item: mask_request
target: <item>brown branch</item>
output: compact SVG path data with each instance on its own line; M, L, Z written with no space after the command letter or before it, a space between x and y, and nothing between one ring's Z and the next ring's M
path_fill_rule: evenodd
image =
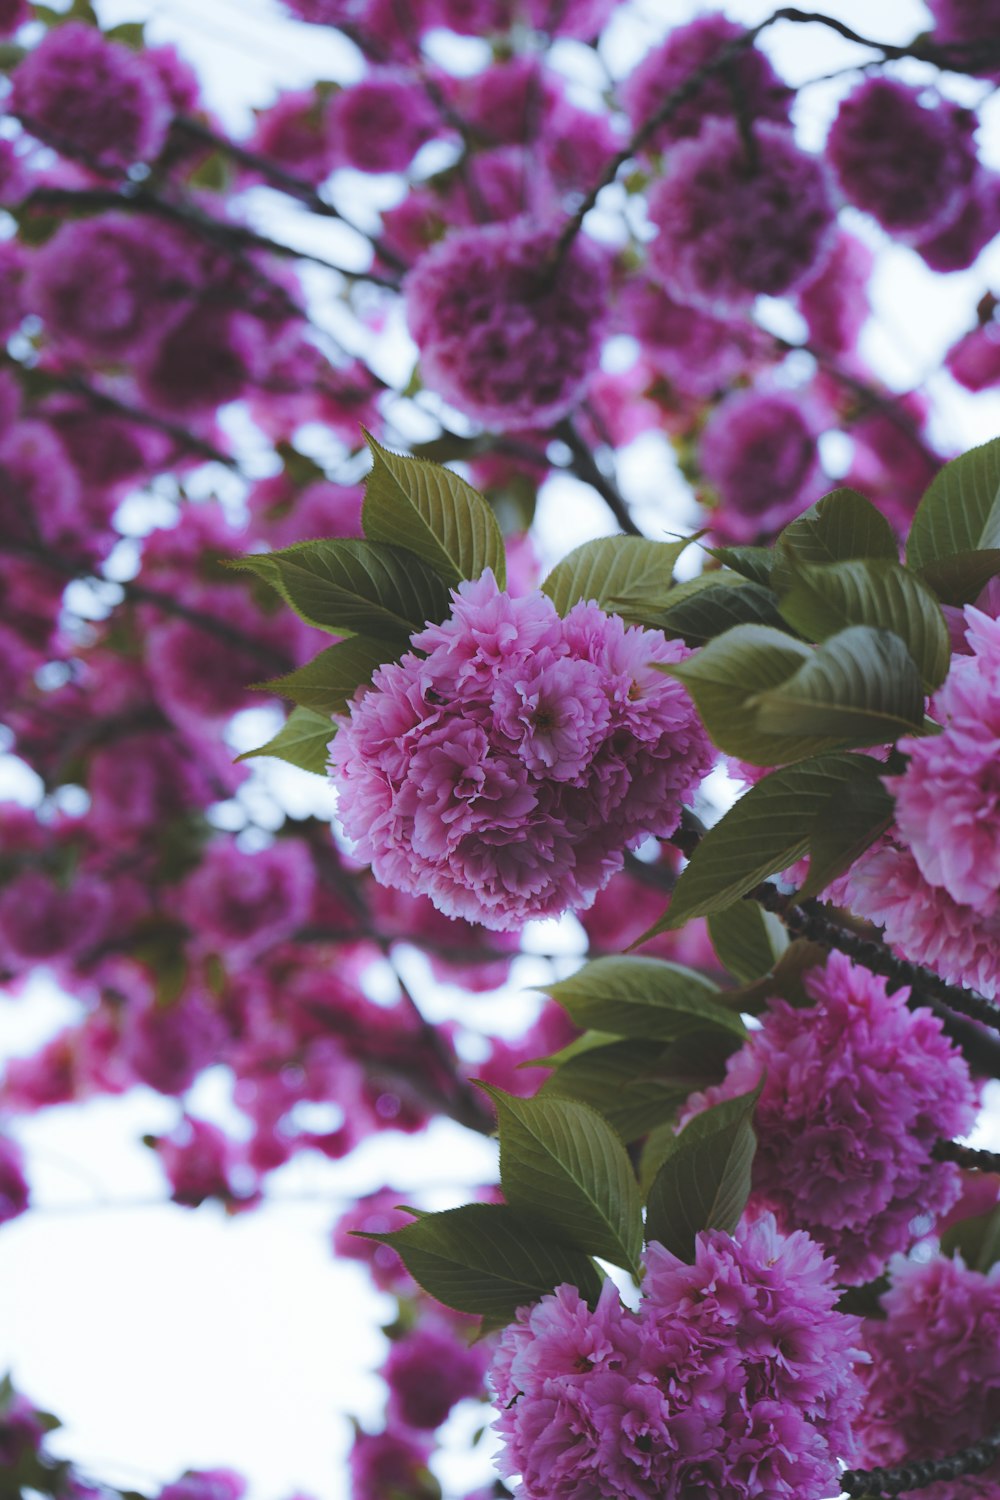
M603 473L589 447L576 428L571 418L567 417L553 428L554 435L566 444L572 454L571 472L594 489L605 502L623 531L632 535L643 535L631 515L628 505L614 481Z
M971 1169L991 1173L1000 1173L1000 1153L973 1147L950 1140L941 1140L935 1147L932 1154L936 1160L955 1163L964 1169Z
M874 1500L924 1488L939 1481L954 1481L964 1476L983 1473L994 1466L1000 1454L1000 1431L945 1457L914 1460L890 1467L867 1470L848 1470L841 1474L840 1483L844 1493L859 1500Z

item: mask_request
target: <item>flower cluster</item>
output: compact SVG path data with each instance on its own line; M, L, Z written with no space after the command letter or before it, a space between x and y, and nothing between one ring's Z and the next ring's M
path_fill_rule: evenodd
M458 588L451 617L413 637L414 651L376 672L372 690L355 700L331 747L341 821L380 882L429 897L440 910L499 930L589 904L623 862L624 851L651 835L667 838L679 822L681 805L711 765L710 747L685 690L656 667L685 657L686 647L605 614L595 603L579 603L561 620L550 600L539 592L517 599L500 591L490 572Z
M931 106L924 104L920 90L886 77L873 77L860 84L842 104L828 138L827 153L847 199L873 215L884 228L898 237L930 236L944 229L958 213L976 164L973 134L977 120L969 111L939 100Z
M709 12L684 25L672 28L664 44L651 50L625 82L621 91L622 102L636 131L659 112L668 98L700 72L705 71L701 83L652 135L651 147L662 151L682 139L697 136L707 118L731 119L737 104L753 119L788 122L792 91L775 73L768 59L756 47L744 45L735 50L729 63L712 71L706 68L745 34L745 28L718 12Z
M701 436L700 456L703 475L718 491L720 506L714 526L716 534L727 541L752 542L763 534L773 533L822 494L816 419L801 398L785 392L750 389L728 395L713 412Z
M877 1277L891 1255L913 1244L912 1221L919 1215L944 1213L956 1202L960 1189L958 1169L930 1157L937 1140L967 1133L975 1118L976 1096L965 1060L943 1034L941 1022L926 1008L907 1009L908 989L887 993L886 983L834 952L823 970L811 972L805 984L814 1006L796 1009L777 999L770 1002L760 1028L728 1062L726 1081L689 1101L690 1113L749 1091L763 1078L763 1087L753 1115L758 1147L753 1170L753 1201L773 1211L784 1229L805 1229L837 1263L839 1279L848 1285Z
M960 1260L939 1256L921 1263L898 1259L892 1264L890 1290L881 1298L886 1318L866 1320L864 1342L872 1361L861 1373L866 1388L864 1407L854 1427L865 1465L892 1465L912 1457L944 1457L983 1439L1000 1425L1000 1264L984 1274L966 1268ZM1000 1480L995 1472L933 1484L920 1492L928 1500L1000 1500Z
M586 237L578 237L556 272L550 263L555 241L550 232L525 223L473 228L453 234L423 257L406 281L406 304L410 330L420 350L422 375L428 384L461 409L485 423L508 429L555 421L572 409L597 363L607 291L607 269L604 254Z
M650 190L648 214L658 233L649 248L651 272L673 296L721 316L745 310L758 294L780 295L793 290L815 273L829 246L834 217L833 201L823 162L799 149L789 128L766 121L753 124L751 144L732 120L709 119L696 139L683 141L670 153L668 174Z
M154 67L127 47L106 39L96 27L71 21L48 32L43 41L15 68L10 110L51 145L102 167L122 167L155 159L165 142L171 115L170 101Z
M954 656L947 680L931 701L931 712L943 727L940 735L899 742L910 758L904 774L885 779L896 800L896 825L892 841L867 853L851 870L845 885L846 901L856 913L884 925L886 938L908 959L933 966L947 981L972 985L992 997L1000 986L1000 891L1000 623L971 606L966 608L966 651Z
M615 1286L608 1281L593 1313L569 1285L527 1310L502 1334L490 1375L500 1416L495 1426L505 1444L497 1461L504 1477L520 1476L524 1500L660 1500L664 1496L723 1495L732 1500L768 1495L770 1500L819 1500L837 1490L837 1457L851 1457L850 1425L860 1403L861 1387L856 1373L858 1320L837 1312L832 1265L804 1233L782 1236L769 1215L729 1236L716 1230L698 1234L694 1264L688 1266L655 1242L649 1249L642 1301L636 1314L621 1308Z

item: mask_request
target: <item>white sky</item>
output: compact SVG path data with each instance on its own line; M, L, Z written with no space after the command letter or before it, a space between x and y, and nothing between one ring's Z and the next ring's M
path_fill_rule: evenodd
M345 1164L298 1160L275 1179L275 1203L233 1221L209 1207L194 1213L163 1203L163 1179L139 1136L171 1127L176 1105L139 1089L125 1100L61 1109L24 1123L18 1132L29 1148L38 1209L0 1233L0 1371L9 1365L25 1392L68 1424L52 1446L110 1480L149 1491L187 1467L231 1466L249 1475L254 1500L280 1500L299 1488L326 1500L347 1496L342 1461L350 1440L349 1415L377 1422L382 1390L373 1373L385 1351L376 1323L389 1309L357 1266L334 1264L326 1246L331 1220L353 1195L389 1180L405 1191L422 1183L456 1185L433 1206L463 1199L463 1187L495 1175L493 1146L443 1122L421 1139L381 1136ZM348 82L359 73L356 53L333 34L287 20L272 0L98 0L104 24L148 17L150 41L173 40L199 69L211 104L232 129L246 128L252 106L265 106L280 88L306 85L321 76ZM984 278L1000 282L1000 249L973 272L934 278L911 252L891 247L879 268L866 352L888 380L900 387L916 382L971 320ZM569 481L549 486L538 516L542 548L551 558L612 525L600 501ZM709 7L675 0L649 0L624 8L613 28L607 55L615 73L624 73L663 30ZM684 503L661 443L647 436L622 457L620 478L640 517L662 519L665 492L683 520ZM0 1057L30 1051L74 1012L40 980L30 996L0 1007ZM768 37L777 65L792 80L845 66L858 54L829 33L788 26ZM824 10L883 40L905 40L929 21L920 0L830 0ZM948 429L940 435L960 448L1000 431L1000 396L968 397L943 376L934 383ZM837 84L808 91L798 119L805 138L819 139L836 100ZM214 1073L198 1084L192 1108L224 1120L228 1115L226 1082ZM456 1496L486 1479L487 1463L457 1458L443 1476ZM757 0L729 0L727 13L753 23L774 8ZM1000 165L1000 132L994 105L983 127L987 156ZM510 1028L531 1009L522 993L505 1000L502 1024ZM303 233L301 216L291 210L274 221L283 231ZM310 243L322 251L336 227L309 226ZM306 777L293 787L303 813L314 783ZM461 44L467 66L479 66L476 42ZM456 1439L471 1431L469 1416L456 1415ZM563 64L572 69L577 48L562 47ZM536 978L527 960L519 984Z

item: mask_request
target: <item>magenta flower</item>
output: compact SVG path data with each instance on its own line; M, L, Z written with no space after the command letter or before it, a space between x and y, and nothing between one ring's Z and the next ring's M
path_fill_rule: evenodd
M866 1388L864 1406L855 1427L864 1465L893 1465L914 1456L946 1456L994 1431L1000 1418L1000 1266L994 1265L987 1275L966 1268L960 1259L938 1257L926 1262L893 1261L891 1289L881 1298L886 1318L866 1320L864 1342L872 1362L861 1374ZM1000 1500L1000 1478L994 1472L935 1484L920 1492L930 1500Z
M907 1009L908 989L886 993L886 983L834 952L823 971L813 971L806 982L813 1006L799 1009L771 1000L760 1027L728 1062L726 1081L689 1101L690 1112L749 1091L764 1076L763 1089L753 1116L759 1145L753 1168L753 1201L772 1210L785 1230L804 1229L837 1263L840 1281L859 1284L880 1274L891 1254L908 1249L915 1238L910 1224L918 1214L942 1214L952 1206L961 1190L958 1169L931 1159L936 1141L967 1133L975 1119L976 1095L964 1058L943 1035L940 1021L925 1008Z
M421 258L406 280L407 316L411 333L420 349L421 369L426 383L465 412L488 425L516 428L550 423L565 415L580 398L588 376L596 368L602 333L607 280L606 256L590 241L578 235L555 277L548 274L547 261L554 244L552 233L520 220L503 226L476 227L454 233Z
M737 102L754 121L769 120L787 124L793 92L775 73L768 59L756 48L748 45L737 52L726 68L710 73L694 92L655 133L645 149L663 151L680 140L697 136L707 118L732 119ZM673 27L662 45L651 50L621 86L621 100L635 132L661 109L668 97L745 33L745 28L716 11L698 16L686 25Z
M900 741L909 758L904 774L885 779L896 800L896 824L925 881L947 893L956 904L972 908L981 918L992 919L1000 915L1000 632L999 622L970 606L966 610L968 652L953 656L950 674L931 702L931 713L944 727L938 736Z
M818 422L798 393L749 389L729 394L711 415L700 437L699 456L702 472L719 493L719 507L713 514L713 532L725 541L752 542L767 533L773 533L808 506L821 493L821 474L817 441Z
M657 1500L705 1493L739 1500L764 1494L777 1500L818 1500L836 1491L837 1459L851 1454L850 1430L862 1393L856 1373L858 1320L837 1312L832 1265L803 1233L781 1236L769 1215L731 1236L715 1231L697 1235L695 1265L686 1265L656 1243L650 1247L639 1312L624 1310L610 1281L592 1313L573 1287L563 1286L532 1308L524 1308L501 1336L490 1373L503 1443L497 1464L505 1478L520 1476L520 1493L532 1500Z
M37 130L53 147L90 159L100 166L125 168L134 163L153 161L165 142L171 116L170 103L155 69L140 55L121 44L107 40L97 27L70 21L51 30L14 70L9 108L30 130Z
M339 162L369 173L404 172L420 147L442 131L441 120L418 79L400 70L385 68L371 70L361 81L342 90L331 99L327 117L329 137Z
M977 121L972 112L941 100L925 106L920 89L880 75L864 80L843 102L829 134L826 151L847 200L871 214L890 234L911 239L932 235L944 229L958 213L977 164L973 136Z
M516 598L500 591L490 573L456 590L451 618L413 637L414 651L374 674L373 689L356 699L330 748L343 825L379 881L414 895L428 895L440 911L498 929L516 928L529 919L587 906L623 862L624 851L651 834L667 838L679 821L681 804L711 765L711 749L684 690L652 664L681 660L687 648L604 614L595 604L578 604L563 621L541 592Z
M651 189L648 200L649 218L659 232L648 248L651 272L672 296L722 316L746 310L757 294L779 295L794 290L815 272L829 247L834 217L833 199L822 160L800 150L788 128L766 121L754 124L752 150L732 120L709 119L697 139L681 142L670 153L667 176Z

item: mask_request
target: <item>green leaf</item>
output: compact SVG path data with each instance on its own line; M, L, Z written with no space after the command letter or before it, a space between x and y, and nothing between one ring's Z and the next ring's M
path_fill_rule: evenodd
M674 888L666 915L647 935L682 926L689 918L724 910L769 876L792 865L808 852L814 826L851 784L878 780L885 767L868 756L845 754L828 754L772 773L750 788L702 838Z
M825 965L829 950L804 939L795 939L789 945L771 972L757 980L726 992L726 1001L742 1014L758 1015L772 998L780 998L799 1009L811 1005L815 1002L806 987L805 980L811 969Z
M633 599L643 615L662 609L667 603L675 562L690 543L689 537L675 543L657 542L640 537L619 535L590 541L575 549L556 566L541 585L542 591L551 598L559 614L565 616L578 601L591 600L612 612L628 615L628 602Z
M285 761L301 769L322 775L326 775L329 759L328 746L336 731L328 716L304 707L295 707L280 732L264 746L245 752L237 757L238 762L262 756L271 756Z
M988 548L977 551L966 551L922 564L918 570L921 577L943 603L958 607L974 602L990 580L1000 574L1000 548Z
M918 666L925 689L930 692L944 680L950 663L950 640L941 609L929 588L914 574L891 559L857 559L826 565L795 564L789 589L780 597L779 608L785 619L810 640L821 641L849 627L861 625L890 630L901 639Z
M780 594L788 584L790 564L820 564L862 558L882 558L898 562L899 547L890 523L867 498L845 486L830 493L786 526L777 538L771 584Z
M758 546L733 546L706 549L712 557L750 581L765 587L770 586L774 555L771 548Z
M969 1269L982 1273L989 1271L1000 1259L1000 1204L987 1212L967 1218L952 1224L941 1236L940 1250L943 1255L951 1257L958 1250Z
M400 648L429 621L441 621L449 610L448 592L438 575L420 559L398 547L352 539L329 539L300 543L276 552L246 555L231 565L255 573L271 585L308 624L342 634L361 634L399 643Z
M662 612L655 623L669 635L680 636L690 645L700 645L739 625L756 623L787 631L787 625L778 609L776 597L770 589L751 582L744 582L736 586L721 581L711 582ZM702 575L707 579L714 579L718 575Z
M289 699L301 706L326 715L343 712L360 685L371 682L372 674L381 666L393 659L393 646L385 641L356 635L327 648L307 664L286 675L260 684L261 688Z
M757 1142L750 1121L763 1083L750 1093L717 1105L694 1118L675 1139L652 1182L647 1205L646 1235L685 1261L693 1261L696 1233L708 1229L719 1229L731 1234L735 1230L750 1195L752 1165Z
M630 1039L588 1049L567 1061L542 1086L538 1097L576 1099L596 1108L625 1141L633 1141L661 1124L673 1122L689 1094L722 1080L727 1057L740 1045L738 1037L716 1030L691 1032L666 1046Z
M840 738L814 732L791 735L765 732L756 722L755 706L760 695L789 681L815 655L809 646L780 631L767 626L750 624L729 630L680 663L659 664L660 670L679 679L688 688L713 743L721 749L757 765L769 766L799 760L841 744Z
M879 776L868 776L846 785L813 820L809 844L809 873L797 895L802 898L817 896L835 879L849 869L866 849L870 847L892 822L895 802Z
M417 555L451 588L463 581L477 578L489 567L500 589L506 586L506 564L503 538L494 513L482 495L457 474L428 460L400 455L385 449L366 431L365 437L373 457L373 467L367 479L362 518L364 533L371 541L395 544Z
M563 1282L576 1286L592 1305L600 1294L602 1279L589 1257L564 1244L558 1243L531 1217L508 1206L479 1203L427 1215L394 1232L381 1234L366 1233L361 1236L390 1245L400 1256L411 1275L426 1292L453 1309L495 1320L512 1321L517 1308L534 1302Z
M637 1277L642 1244L642 1216L637 1183L622 1141L602 1117L588 1105L563 1098L520 1099L483 1084L498 1110L501 1185L509 1206L532 1215L561 1242L625 1268Z
M104 33L106 38L123 44L136 51L141 51L145 44L144 22L124 22L111 27Z
M545 988L566 1010L577 1025L621 1036L670 1041L687 1032L713 1026L742 1038L746 1035L741 1021L717 1002L718 989L697 972L667 961L637 956L601 957L586 964L571 977Z
M922 727L925 701L918 668L901 639L890 631L855 625L827 639L794 675L780 685L756 694L752 701L757 729L776 735L825 735L844 746L882 744Z
M972 551L1000 548L1000 439L994 439L944 465L926 491L914 516L907 544L907 561L910 566L919 569L943 559Z
M748 899L738 901L720 911L712 913L708 919L709 934L717 956L727 971L743 983L751 983L771 972L789 944L787 931L777 916L764 910L757 902Z

